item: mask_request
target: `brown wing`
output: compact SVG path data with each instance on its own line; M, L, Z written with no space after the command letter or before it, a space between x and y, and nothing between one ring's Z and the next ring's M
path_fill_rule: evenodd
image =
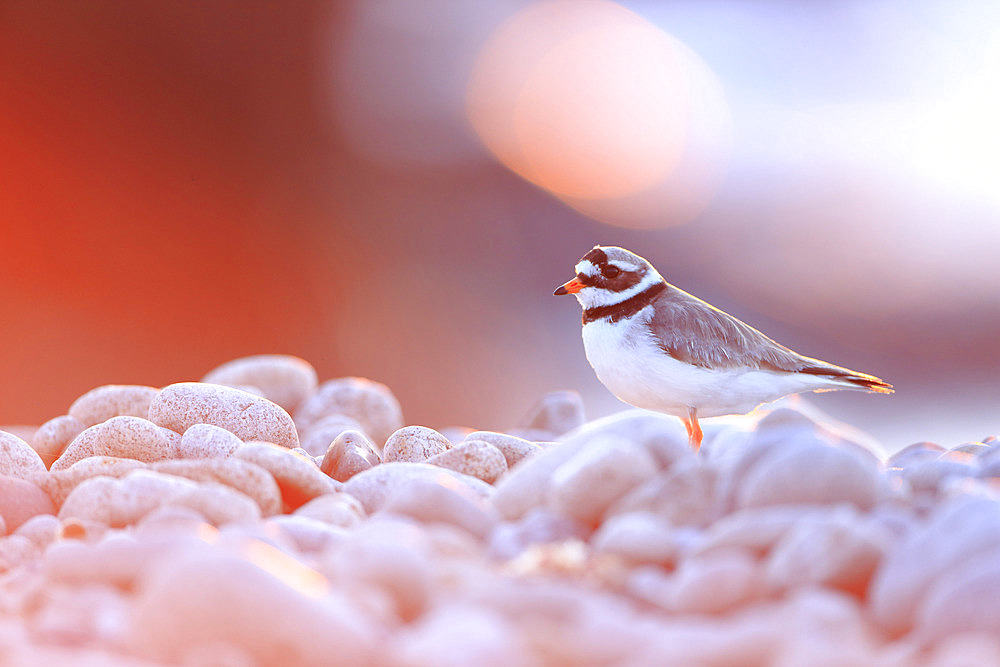
M678 359L697 366L719 368L754 367L770 370L800 372L837 378L870 390L880 392L890 392L892 386L875 377L801 355L776 342L754 328L699 299L672 286L667 289L656 301L650 323L658 344L665 352Z

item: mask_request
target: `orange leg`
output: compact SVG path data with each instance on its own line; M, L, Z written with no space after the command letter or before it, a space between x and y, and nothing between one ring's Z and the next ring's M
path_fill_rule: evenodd
M696 408L689 408L687 418L682 417L681 419L685 426L689 438L689 442L694 451L699 451L703 437L703 433L698 420Z

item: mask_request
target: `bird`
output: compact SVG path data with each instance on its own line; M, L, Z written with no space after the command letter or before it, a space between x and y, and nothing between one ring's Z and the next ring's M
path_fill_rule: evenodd
M648 260L621 247L596 245L575 266L576 276L555 289L554 296L573 294L583 308L582 333L586 357L602 384L617 398L633 406L679 417L686 429L691 447L697 452L703 439L700 418L748 413L767 403L795 393L847 389L890 394L894 386L877 377L799 354L733 316L666 282Z

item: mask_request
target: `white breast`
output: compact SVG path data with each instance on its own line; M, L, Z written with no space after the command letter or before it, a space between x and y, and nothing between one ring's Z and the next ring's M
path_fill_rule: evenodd
M696 408L700 417L747 413L762 404L792 393L813 390L830 386L822 377L747 368L709 369L692 365L673 358L656 345L645 324L648 308L631 318L615 323L599 320L583 325L583 337L586 355L601 382L619 399L634 406L685 417L690 406Z

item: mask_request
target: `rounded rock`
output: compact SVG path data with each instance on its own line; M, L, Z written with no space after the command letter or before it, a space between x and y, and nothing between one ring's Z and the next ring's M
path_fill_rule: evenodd
M555 391L546 394L530 409L524 419L518 424L519 428L531 431L542 431L550 433L556 436L560 436L576 428L585 422L585 417L582 399L579 393L574 391Z
M480 497L489 498L492 493L492 487L479 479L453 471L424 463L396 462L388 462L353 476L344 486L344 490L361 502L366 512L370 514L382 509L394 490L411 479L420 479L450 485L457 481L470 487Z
M0 431L0 475L15 477L26 479L38 473L46 472L46 466L40 457L30 445L19 437L5 431Z
M95 456L104 456L133 459L144 462L152 462L176 457L181 438L177 433L157 425L143 418L131 416L118 416L86 429L70 442L61 456L51 466L52 471L63 470L83 459Z
M147 418L150 402L160 390L154 387L139 385L104 385L91 390L76 399L67 412L87 427L95 425L117 416L129 416Z
M861 509L870 509L878 499L879 472L875 465L847 451L824 445L808 445L785 449L765 458L747 474L737 494L737 507L755 507L767 505L812 503L821 504L848 502Z
M660 517L648 512L632 512L624 514L619 514L604 522L591 539L591 544L596 552L604 554L612 554L623 558L634 564L652 564L673 565L677 561L681 546L670 523Z
M399 429L392 433L386 441L383 449L382 458L383 462L423 462L435 455L445 452L452 447L451 443L442 435L433 429L421 426L408 426Z
M30 480L46 492L56 507L60 507L73 489L83 481L92 477L103 476L116 478L125 476L134 470L147 467L145 463L136 460L114 457L96 456L83 459L66 469L35 475Z
M30 519L35 516L55 513L55 507L47 494L37 486L26 480L5 475L0 475L0 517L5 525L8 532L14 532L20 526Z
M425 523L444 523L454 525L481 539L487 536L497 521L496 512L488 502L468 486L456 484L449 478L436 479L407 479L392 490L382 508L386 512L408 516Z
M507 466L505 457L497 448L483 440L467 440L459 446L448 450L427 459L427 463L436 465L479 478L484 481L491 484L507 471Z
M350 528L359 524L367 517L363 507L359 501L348 493L340 492L317 497L304 504L295 510L295 515L311 518L337 527Z
M232 458L222 459L180 460L159 462L151 466L153 471L185 478L197 482L214 482L228 486L253 499L259 507L262 516L269 516L280 513L282 508L282 498L280 489L273 476L265 469L248 461Z
M673 610L681 613L720 614L751 600L761 593L759 568L753 556L738 550L716 552L686 559L676 571L670 606Z
M498 432L484 431L474 431L465 435L463 442L472 440L485 441L500 451L504 456L508 469L512 468L521 461L532 457L542 452L542 447L530 441L514 436Z
M548 497L552 507L566 515L593 525L598 523L609 506L637 486L652 478L657 472L656 463L646 449L622 438L608 435L600 442L591 442L588 447L561 465L554 471Z
M321 384L318 388L295 412L296 423L304 432L325 416L336 414L344 415L356 420L362 425L362 430L377 443L384 443L389 436L403 425L401 408L396 398L386 386L365 378L349 377L329 380Z
M381 460L372 443L361 432L354 430L345 430L334 439L325 453L320 464L321 471L337 481L345 482L356 474L380 464Z
M215 425L231 432L243 441L259 441L270 442L289 449L297 447L299 443L295 426L289 414L276 403L234 388L206 383L186 382L168 385L154 397L149 408L149 418L153 423L179 433L183 433L194 424L203 423Z
M300 446L312 456L324 456L336 438L342 433L350 430L363 433L363 428L360 423L353 419L342 415L331 415L321 419L304 431L300 431ZM377 450L373 443L372 450Z
M86 425L71 415L62 415L49 420L40 426L34 435L31 444L45 464L49 466L58 459L69 443L85 429Z
M280 489L284 505L293 510L310 500L321 495L335 492L341 488L341 484L324 474L313 461L290 450L268 442L247 442L234 452L234 457L254 464L268 471L277 483Z
M231 386L250 385L259 388L266 399L273 401L291 414L308 397L316 391L318 384L317 373L311 364L301 358L289 355L273 354L264 354L240 358L225 363L207 373L201 382Z
M137 470L120 479L99 476L85 480L75 487L63 503L58 515L60 519L74 518L86 521L95 521L117 529L135 523L150 511L168 503L172 497L195 487L195 483L185 479L144 470Z
M674 525L706 526L714 519L715 505L714 501L716 470L702 461L685 461L663 471L630 491L608 509L608 515L640 511L652 512Z
M242 442L235 434L223 428L210 424L199 423L191 426L182 434L177 451L177 458L185 459L224 458L231 456Z

